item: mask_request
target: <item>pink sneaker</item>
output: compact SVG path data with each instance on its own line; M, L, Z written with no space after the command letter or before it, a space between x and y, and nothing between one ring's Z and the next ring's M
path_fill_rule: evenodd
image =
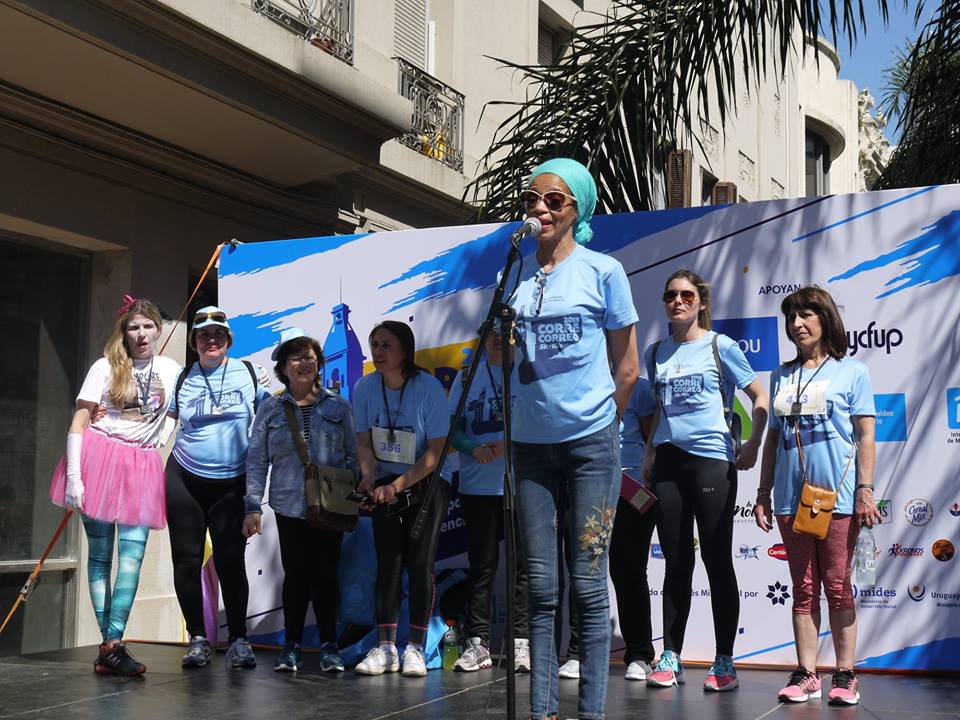
M714 662L711 667L703 687L705 691L716 692L721 692L732 691L738 687L738 680L736 671L731 656L717 655Z
M668 650L664 650L657 664L654 666L653 671L647 678L647 685L651 687L669 687L684 683L684 678L682 666L680 659L674 652Z
M811 699L818 699L822 697L821 681L817 675L799 667L791 675L787 685L778 692L778 699L783 702L792 702L796 703L805 702Z
M853 671L845 669L838 669L833 673L832 680L832 688L828 695L828 702L832 705L857 705L861 697L858 690L858 682Z

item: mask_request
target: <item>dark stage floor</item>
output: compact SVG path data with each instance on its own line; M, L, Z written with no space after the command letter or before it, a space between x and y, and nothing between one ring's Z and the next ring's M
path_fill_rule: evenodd
M100 677L91 671L96 648L88 647L0 659L0 718L89 718L93 720L192 718L229 718L291 720L320 717L342 720L421 719L481 719L489 698L488 718L505 718L505 680L492 683L493 671L464 674L431 670L426 679L407 679L395 674L375 678L315 673L316 656L306 656L306 670L295 675L272 672L273 650L259 650L260 666L254 670L227 670L221 652L208 668L184 672L180 667L181 647L134 643L130 649L149 669L143 678ZM718 720L732 718L755 720L770 718L797 720L819 717L941 720L960 717L960 683L955 679L861 675L863 701L858 708L830 708L823 700L795 706L778 705L775 694L788 676L783 672L741 670L741 689L721 695L704 693L701 688L706 669L687 669L687 684L678 689L656 690L622 678L622 665L612 666L606 716L612 720L627 718ZM575 718L577 682L561 681L561 718ZM528 719L528 677L518 676L518 719Z

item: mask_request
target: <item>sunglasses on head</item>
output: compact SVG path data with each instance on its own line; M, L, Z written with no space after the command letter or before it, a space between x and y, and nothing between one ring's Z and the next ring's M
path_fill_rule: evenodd
M225 313L221 312L205 313L207 312L199 312L195 315L194 324L199 324L210 320L221 323L226 322L227 318Z
M547 209L554 212L559 211L567 204L566 199L570 198L575 205L577 199L573 196L559 191L551 191L541 194L533 190L526 190L520 193L519 199L521 206L524 210L529 211L533 210L538 204L542 200Z
M684 289L682 290L668 290L664 292L662 297L664 302L667 303L671 302L678 296L685 305L692 305L697 296L695 291L688 289Z

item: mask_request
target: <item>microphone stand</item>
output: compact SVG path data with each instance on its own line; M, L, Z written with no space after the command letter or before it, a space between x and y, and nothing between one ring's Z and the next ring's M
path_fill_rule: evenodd
M514 265L520 258L519 244L525 235L523 226L511 236L511 245L506 262L486 316L480 328L478 352L473 353L462 392L445 439L437 466L430 477L419 509L411 529L411 536L415 539L421 535L425 525L431 500L439 482L445 482L440 476L441 467L451 445L455 428L464 411L469 391L472 386L485 343L497 320L500 324L503 382L502 410L504 427L504 536L506 560L506 625L504 641L506 646L507 720L516 720L515 653L514 633L515 615L516 557L515 506L512 462L510 380L513 365L510 350L516 313L503 299Z

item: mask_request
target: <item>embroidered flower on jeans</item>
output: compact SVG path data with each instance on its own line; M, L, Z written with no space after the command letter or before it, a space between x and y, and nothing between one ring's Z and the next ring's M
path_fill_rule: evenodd
M587 517L584 525L584 529L580 537L581 550L586 550L590 559L591 572L597 572L600 560L609 545L613 522L615 515L615 508L610 505L605 508L593 507L597 514L592 514Z

